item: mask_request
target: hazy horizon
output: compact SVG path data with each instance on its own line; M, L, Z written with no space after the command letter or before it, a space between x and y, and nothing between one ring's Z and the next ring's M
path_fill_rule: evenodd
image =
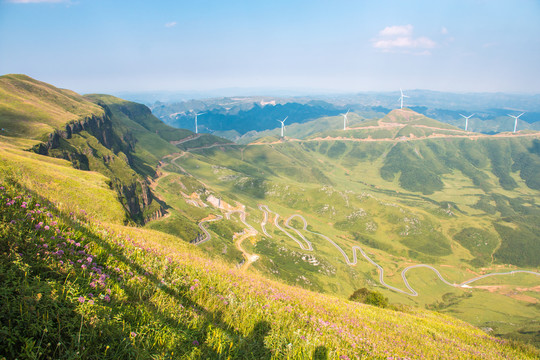
M426 89L445 92L497 92L527 94L540 94L540 3L532 0L513 1L445 0L436 2L358 1L278 1L267 3L245 1L223 2L212 0L203 2L163 1L159 3L93 0L0 0L0 64L0 73L23 73L43 81L82 93L156 92L215 92L220 89L263 89L321 94L395 91L400 89Z

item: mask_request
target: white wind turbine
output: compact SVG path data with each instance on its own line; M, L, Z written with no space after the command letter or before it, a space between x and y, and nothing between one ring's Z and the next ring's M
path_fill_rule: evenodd
M470 118L475 115L476 114L474 114L467 116L461 114L459 115L466 119L465 130L466 131L468 131L468 122L469 118Z
M284 135L284 128L285 128L284 124L288 117L288 116L283 120L276 120L281 123L281 136L283 139Z
M515 119L514 129L513 132L515 133L517 129L517 122L518 118L524 114L524 113L519 114L521 115L515 116L509 114L507 115Z
M399 99L401 102L401 110L403 107L403 100L404 98L408 98L409 96L403 94L403 92L401 88L400 89L401 95Z
M343 116L344 120L343 126L343 130L346 130L347 118L348 114L350 110L349 108L346 114L340 114Z
M197 135L198 133L198 126L197 119L198 121L198 116L201 115L206 114L204 113L195 113L195 131Z

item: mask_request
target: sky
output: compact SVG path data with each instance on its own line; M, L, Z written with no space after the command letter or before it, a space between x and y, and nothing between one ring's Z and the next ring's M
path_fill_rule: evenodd
M0 0L0 74L22 73L57 86L83 93L97 92L108 93L127 91L199 91L232 88L267 89L313 92L395 91L400 88L460 92L489 92L540 93L540 0L401 0L276 0L268 1L246 0L129 0Z

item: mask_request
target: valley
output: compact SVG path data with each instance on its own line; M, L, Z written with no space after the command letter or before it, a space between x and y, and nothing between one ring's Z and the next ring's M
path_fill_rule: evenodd
M493 358L535 358L537 350L512 340L538 344L539 249L540 134L530 131L490 135L467 132L404 108L370 120L350 112L348 128L342 131L342 116L325 117L286 128L284 139L271 134L245 144L167 126L154 117L145 106L106 95L78 95L21 75L0 77L5 93L17 89L20 114L1 119L5 132L0 137L1 210L3 235L1 256L2 279L17 286L5 287L3 318L18 321L9 335L11 355L26 347L30 355L49 350L36 341L31 349L18 333L32 339L39 336L74 352L84 340L86 354L100 354L102 358L138 354L143 357L161 353L174 358L224 357L311 358L325 345L329 357L418 357L426 354L454 358L454 340L474 359L479 340L483 351ZM347 300L356 290L364 288L387 297L391 307L383 309ZM102 331L119 340L111 353L99 340ZM63 117L36 116L46 109ZM37 327L26 327L29 317L37 318ZM24 270L33 274L31 283L25 281ZM400 348L391 347L396 341L407 345ZM56 313L62 321L43 315ZM44 335L40 328L56 329ZM100 278L98 271L112 276Z
M481 316L471 321L477 325L501 331L516 332L534 329L538 310L528 304L539 303L539 293L528 286L538 283L538 264L535 260L524 266L522 259L506 266L500 259L506 255L499 231L506 231L504 217L511 216L532 222L514 227L514 231L528 231L538 215L537 187L530 188L522 177L508 169L509 180L501 173L493 173L488 150L497 141L512 149L534 149L540 136L533 132L505 133L490 135L467 132L444 125L440 126L409 110L396 110L383 120L352 123L349 129L301 138L265 138L247 145L217 146L207 149L191 148L179 159L186 174L205 182L197 190L218 194L225 201L245 206L247 223L259 232L243 240L245 252L260 258L249 266L271 277L319 291L348 296L357 288L367 285L378 289L394 302L432 307L444 298L455 295L460 300L445 306L443 310L459 317L464 306L473 307L486 296L504 300L516 315L512 323L499 320L498 309L486 307ZM247 261L241 252L223 252L224 247L233 248L232 241L216 240L216 245L200 244L206 251L235 263ZM501 180L516 182L510 198L510 190L501 186ZM245 223L236 222L237 232L248 229ZM485 284L497 284L499 290L486 291ZM468 242L480 237L487 239L481 244ZM216 233L225 233L220 224L215 222ZM391 178L389 170L397 166L399 172ZM531 303L517 301L519 296L530 299ZM372 136L382 130L388 131L382 137ZM507 156L518 158L528 155L515 153ZM398 149L401 158L397 164L394 159ZM512 242L519 247L518 239L513 237Z

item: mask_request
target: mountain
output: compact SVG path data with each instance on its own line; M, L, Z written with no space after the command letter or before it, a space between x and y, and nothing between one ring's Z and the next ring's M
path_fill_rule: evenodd
M284 140L274 132L260 133L269 135L247 145L224 148L194 149L172 162L167 162L168 176L158 182L158 188L171 202L184 183L186 198L199 196L202 202L191 206L201 220L228 212L204 200L211 194L227 204L242 204L247 214L246 222L259 234L241 246L246 253L260 258L249 265L267 276L318 291L349 296L356 289L366 286L377 289L394 302L427 307L448 313L500 334L537 341L538 287L540 215L538 178L540 174L539 133L527 131L489 135L468 132L407 109L393 111L377 120L365 120L351 113L348 130L343 131L343 117L330 117L287 127ZM222 221L215 221L208 226L212 233L223 236L200 245L205 251L241 264L245 257L229 237L239 230ZM519 281L509 276L489 276L473 285L474 290L453 287L438 280L437 275L424 266L434 266L450 284L460 284L477 276L521 270L533 272L518 275ZM165 219L150 223L149 227L173 234L182 233L182 228L172 220ZM363 256L356 247L360 247L368 257L384 269L383 284L377 267ZM171 213L190 211L183 205L172 206ZM417 296L403 284L403 270L406 275ZM479 315L476 307L479 303L486 304ZM181 166L183 171L174 175L176 166ZM238 219L235 226L247 227ZM323 130L330 125L336 130Z
M152 112L169 125L181 128L193 128L194 116L195 112L203 113L199 120L199 127L206 132L215 132L219 134L233 130L241 135L249 131L260 131L274 128L277 121L289 116L289 122L300 123L323 116L339 114L341 110L327 103L316 101L311 101L306 103L288 102L281 104L280 100L260 98L234 98L230 99L220 99L219 103L195 101L187 103L153 106Z
M70 91L56 88L23 75L8 75L0 77L0 92L3 96L0 105L1 122L5 136L24 139L41 140L31 148L37 153L67 160L77 169L97 171L110 179L109 186L116 191L126 212L126 221L145 222L152 218L162 216L165 212L165 207L154 195L149 187L151 178L155 175L158 162L164 156L178 150L169 142L185 139L195 134L189 131L171 128L154 117L146 106L126 101L108 95L95 95L81 96Z
M460 281L471 272L534 268L534 249L517 269L513 250L527 234L534 242L536 212L534 170L537 159L535 134L471 140L479 143L503 140L512 150L497 168L487 154L470 151L492 194L470 195L479 189L463 189L452 202L439 189L432 193L406 189L395 180L384 180L380 166L402 140L368 142L327 139L283 140L240 146L214 136L170 128L151 115L147 107L106 95L73 95L71 107L62 106L67 92L22 76L7 76L11 85L0 103L1 114L16 114L0 120L10 132L0 133L0 286L2 331L0 357L154 358L347 358L422 357L455 358L458 354L470 358L536 358L539 351L521 343L493 337L495 333L534 340L533 321L538 309L525 301L535 297L535 275L516 272L510 289L500 285L498 279L488 278L510 295L469 286L447 287L428 269L414 270L408 277L419 296L410 296L380 285L374 266L359 256L355 266L347 265L335 246L359 245L386 270L384 279L398 289L404 289L398 271L406 264L431 261L452 281ZM361 287L369 294L385 294L393 305L383 309L346 300ZM410 142L426 143L417 149L427 166L436 166L435 145L450 139L410 138ZM492 317L483 331L440 311L483 326L472 306L483 304L481 318ZM467 181L438 169L428 169L446 185ZM23 95L17 100L35 107L14 108L10 101L21 88L29 88L27 101ZM493 184L509 175L518 187L499 190ZM66 114L63 120L41 115L49 108ZM412 126L436 125L415 113ZM415 166L411 151L403 162L404 166ZM515 165L505 166L516 155L525 171ZM14 133L12 122L26 131ZM475 248L478 238L489 245ZM48 88L43 98L38 94L42 86ZM494 248L497 262L489 263ZM478 260L489 265L480 270ZM480 196L477 208L473 199Z
M399 105L398 99L399 93L378 93L371 93L286 97L277 97L265 96L209 98L176 102L155 102L151 107L154 114L166 123L176 127L193 128L194 113L205 112L202 120L204 131L226 137L231 140L245 143L245 136L252 139L259 132L275 129L279 124L274 120L289 117L287 124L300 124L320 118L344 113L349 110L364 118L377 118L383 116ZM477 94L460 94L418 90L410 90L407 104L409 108L430 118L462 128L465 124L461 114L474 114L470 120L468 130L490 134L513 130L514 121L507 115L526 111L525 116L518 121L518 129L540 130L540 109L538 105L538 95L498 94L481 93Z

